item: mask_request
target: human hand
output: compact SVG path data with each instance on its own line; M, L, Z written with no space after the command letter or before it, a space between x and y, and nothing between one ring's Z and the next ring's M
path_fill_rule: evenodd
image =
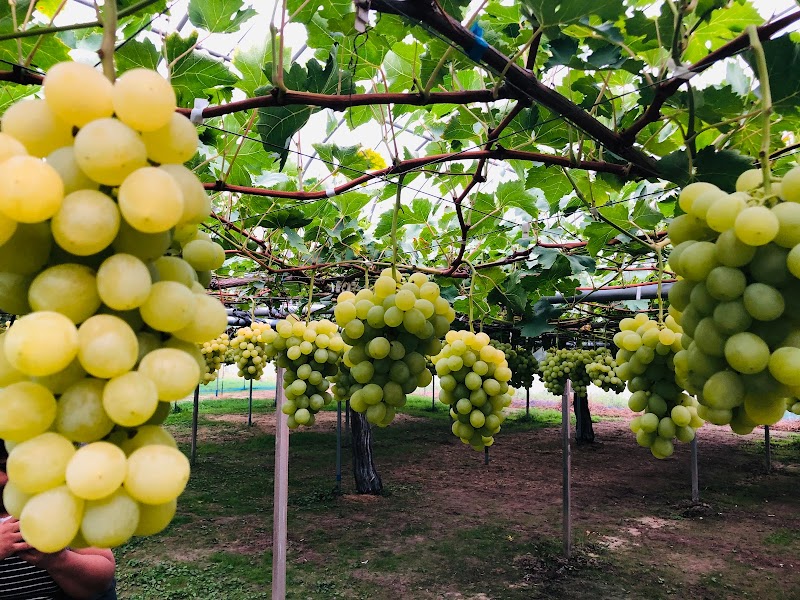
M63 558L67 551L66 549L53 553L44 553L32 547L28 546L28 548L17 552L17 556L29 563L44 569L47 570L50 568L62 558Z
M24 541L20 532L19 520L12 518L0 523L0 560L4 559L18 552L30 550L31 546Z

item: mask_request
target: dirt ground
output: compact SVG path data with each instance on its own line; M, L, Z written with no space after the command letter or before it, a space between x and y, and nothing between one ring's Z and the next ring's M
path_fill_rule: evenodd
M725 428L708 426L699 431L700 504L691 503L690 456L689 445L677 444L674 456L661 462L636 445L627 425L628 411L592 408L594 412L627 419L594 423L597 444L572 448L572 524L577 553L569 561L552 555L546 560L535 552L516 551L509 565L518 581L503 594L462 596L458 590L423 592L413 576L383 575L368 568L356 569L354 576L380 583L389 598L568 598L583 594L587 575L597 579L602 598L780 599L800 599L800 459L797 442L790 448L794 455L782 463L777 452L769 474L758 448L764 434L762 428L747 436L736 436ZM371 548L374 554L400 543L412 545L458 528L466 530L497 522L511 543L527 542L535 548L562 539L562 444L560 428L499 432L488 467L481 456L448 435L436 443L420 434L420 451L413 459L395 457L376 432L375 454L379 471L389 488L406 486L421 491L419 511L405 512L396 519L381 518L392 507L392 497L365 497L347 493L338 499L338 510L325 516L324 528L352 532L379 519L382 527ZM311 524L308 530L291 534L290 555L295 562L325 561L304 539L318 533ZM256 429L273 434L275 414L254 414ZM319 413L314 431L333 431L336 413ZM399 414L392 428L406 428L413 442L417 418ZM227 415L208 418L241 424L246 416ZM777 429L772 436L779 443L792 434ZM417 526L424 534L419 540L407 532ZM795 420L783 429L795 429ZM351 476L345 461L345 478Z

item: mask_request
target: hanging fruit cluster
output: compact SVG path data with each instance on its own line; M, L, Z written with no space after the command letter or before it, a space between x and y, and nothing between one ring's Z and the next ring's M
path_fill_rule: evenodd
M627 382L628 389L631 393L628 404L632 411L645 413L632 419L631 429L636 435L637 442L644 447L648 447L656 458L666 458L674 452L674 439L687 443L694 438L696 429L705 423L698 415L698 402L684 392L676 379L680 380L677 352L681 352L682 336L681 328L672 316L668 315L663 324L651 319L643 312L632 318L623 319L620 323L620 331L615 334L614 341L619 348L616 359L618 365L616 371L619 378Z
M514 390L507 383L514 377L503 351L490 345L490 337L483 332L476 334L466 331L449 331L445 336L446 343L438 354L432 357L440 383L439 401L450 407L450 415L453 420L451 431L464 442L476 450L481 450L494 444L494 435L498 432L505 417L503 413L505 407L510 406Z
M670 304L681 312L679 319L685 335L684 350L675 357L676 366L688 391L700 401L699 416L717 425L729 424L734 433L747 434L756 426L774 424L795 404L800 393L800 222L800 167L795 167L778 183L771 181L765 184L761 170L746 171L737 179L736 192L729 194L708 183L693 183L684 188L679 197L680 207L687 213L673 220L668 230L674 248L669 258L670 269L683 278L674 284L669 293Z
M217 379L218 372L225 361L225 356L230 346L230 340L227 333L223 333L214 340L205 342L200 346L200 350L203 355L204 361L204 367L202 383L207 384Z
M513 346L507 343L491 340L490 345L504 352L505 358L512 373L512 378L509 383L512 386L517 389L529 389L533 383L534 377L538 371L538 362L534 356L532 350L519 345Z
M227 324L226 310L201 285L224 260L224 251L196 228L210 213L210 202L199 179L182 164L196 154L199 139L191 122L176 112L175 94L169 83L154 71L133 68L113 83L93 68L76 62L54 65L44 78L43 99L26 99L9 106L2 118L0 153L0 309L20 316L0 340L0 433L9 448L6 507L18 519L24 540L42 552L55 552L69 545L118 546L134 535L149 535L166 527L189 477L189 463L169 434L157 425L165 419L171 401L182 399L198 385L204 362L196 345L221 335Z
M539 365L542 379L546 389L551 393L557 395L563 394L566 381L570 380L575 393L581 395L587 394L589 386L596 378L603 388L609 390L616 390L621 386L622 382L619 378L606 371L604 367L608 365L610 354L608 349L602 348L594 349L572 348L551 348L547 352L545 357ZM604 373L603 377L594 377L600 373ZM591 374L588 372L591 365Z
M270 330L265 335L267 356L275 356L277 366L285 369L281 384L285 390L286 400L282 407L282 412L288 416L288 427L293 430L300 426L310 426L314 424L316 414L334 399L329 390L331 383L330 378L336 375L342 352L345 346L336 324L326 319L306 322L291 316L278 322L274 331Z
M255 322L250 326L243 327L237 330L236 334L230 342L230 357L232 364L236 364L238 369L237 375L247 380L259 380L262 376L265 365L272 359L267 350L266 345L274 332L268 323Z
M407 394L431 384L432 376L426 366L426 356L436 355L441 347L440 339L449 329L450 324L455 318L455 312L446 299L440 296L439 286L421 273L413 273L406 282L398 273L394 278L391 269L385 269L372 288L364 288L356 294L344 292L339 295L334 311L336 322L343 329L342 338L349 346L342 359L355 383L349 385L351 409L365 414L369 422L384 427L393 420L396 408L404 406Z

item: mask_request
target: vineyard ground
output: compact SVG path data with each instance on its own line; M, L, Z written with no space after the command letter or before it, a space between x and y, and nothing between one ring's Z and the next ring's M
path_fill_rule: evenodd
M387 493L379 498L355 495L348 447L343 450L342 496L335 493L335 412L322 412L313 430L292 433L289 483L288 599L401 599L504 600L551 598L660 598L792 600L800 598L800 435L784 431L774 432L773 473L765 474L762 431L741 438L715 426L702 429L700 440L701 505L690 504L689 446L679 445L673 458L659 462L637 446L621 417L601 417L594 427L601 445L573 449L573 514L576 549L570 560L561 557L561 444L556 411L534 409L531 419L508 420L491 451L491 464L449 434L445 410L429 412L429 398L416 398L408 413L375 434L375 458ZM274 416L269 399L254 401L254 427L246 426L247 400L202 402L197 467L179 506L179 514L165 533L153 538L139 538L117 550L120 597L133 600L212 599L238 600L270 598L271 571ZM185 451L189 442L191 410L171 415L167 424Z

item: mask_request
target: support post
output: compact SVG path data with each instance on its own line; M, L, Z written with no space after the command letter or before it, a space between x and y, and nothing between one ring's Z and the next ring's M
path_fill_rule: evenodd
M217 373L216 381L215 398L219 396L220 385L221 371Z
M489 465L490 459L489 447L484 447L484 461L485 465Z
M286 563L287 529L288 479L289 432L287 424L287 416L282 412L283 396L282 386L276 386L276 422L274 484L273 548L272 583L272 600L284 600L286 592ZM278 367L277 371L280 376L283 369Z
M698 460L698 448L697 433L690 443L691 457L690 456L691 468L692 503L696 504L700 502L699 485Z
M248 426L252 426L253 399L253 381L251 378L249 381L249 393L248 416Z
M562 486L563 524L563 544L564 554L567 559L571 556L572 544L571 499L571 447L570 438L571 434L570 421L570 408L572 397L572 386L571 381L567 379L562 397Z
M526 417L529 418L530 416L530 388L526 388Z
M341 464L342 434L342 403L337 401L337 407L336 444L336 488L337 494L341 494L342 469Z
M434 411L435 409L435 376L433 376L432 379L431 406L431 410Z
M349 397L345 402L345 409L344 407L345 415L345 433L344 438L346 445L350 444L351 437L350 428L350 408Z
M220 393L223 398L224 396L224 370L226 365L222 365L221 371L222 375L221 387L221 391Z
M772 468L771 463L771 450L770 433L770 429L769 425L764 425L765 445L765 450L766 472L770 473Z
M196 461L197 443L197 438L199 414L199 394L200 388L198 384L194 392L192 423L190 464L194 465Z

